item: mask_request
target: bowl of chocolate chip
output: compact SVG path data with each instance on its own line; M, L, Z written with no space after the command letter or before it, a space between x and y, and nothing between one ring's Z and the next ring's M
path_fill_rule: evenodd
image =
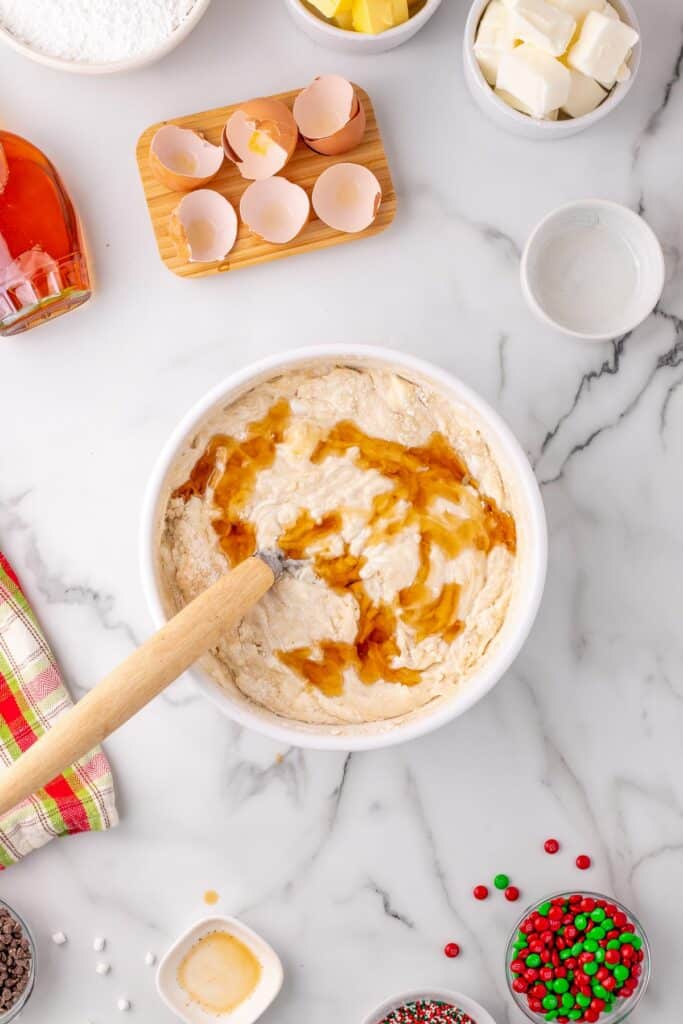
M21 916L6 903L0 899L0 1024L8 1024L16 1019L25 1007L32 993L35 979L35 944L29 928Z
M362 346L319 346L273 357L229 377L194 406L167 442L148 483L140 540L143 584L155 624L162 624L228 570L257 551L281 551L291 566L241 623L192 669L191 676L224 713L280 742L319 749L361 750L389 746L430 732L466 711L500 680L523 644L535 618L545 580L546 532L541 494L526 456L507 426L483 400L449 372L404 353Z

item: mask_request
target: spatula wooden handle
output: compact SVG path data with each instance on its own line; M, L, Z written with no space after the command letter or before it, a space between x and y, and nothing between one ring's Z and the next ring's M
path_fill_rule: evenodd
M164 626L99 683L13 764L0 775L0 816L53 779L109 736L161 692L196 660L218 642L221 635L235 625L252 605L264 595L274 582L273 570L256 555L244 561L187 605Z

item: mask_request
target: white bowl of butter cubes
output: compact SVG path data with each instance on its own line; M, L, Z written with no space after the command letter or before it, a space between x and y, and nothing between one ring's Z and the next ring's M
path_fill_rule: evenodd
M640 60L640 32L637 17L629 0L474 0L467 21L464 43L464 65L467 84L480 109L503 128L515 134L535 139L556 139L573 135L608 115L624 98L634 82Z

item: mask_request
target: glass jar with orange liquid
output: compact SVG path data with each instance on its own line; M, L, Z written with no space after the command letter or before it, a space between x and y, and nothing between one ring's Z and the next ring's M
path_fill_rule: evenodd
M87 264L76 212L56 170L40 150L19 136L0 130L0 336L16 335L85 303L91 294Z

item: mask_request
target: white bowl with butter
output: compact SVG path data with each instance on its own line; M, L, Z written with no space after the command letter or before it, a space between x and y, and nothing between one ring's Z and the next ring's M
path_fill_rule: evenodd
M264 939L237 919L223 916L212 916L197 923L179 938L164 956L157 971L157 989L162 999L172 1012L187 1024L214 1024L218 1018L226 1024L253 1024L267 1009L279 993L283 979L283 969L279 957Z
M375 749L400 743L431 732L469 710L501 679L526 640L539 606L545 580L547 549L545 516L539 488L525 454L507 426L485 402L450 373L414 357L383 347L322 345L274 356L241 370L217 385L187 413L164 447L149 482L141 520L140 549L143 586L154 622L160 626L173 612L160 553L167 526L165 522L175 476L187 458L196 459L196 438L212 418L280 379L286 382L297 375L327 373L330 368L342 366L351 376L388 373L400 376L402 391L418 389L441 404L446 414L470 423L504 475L506 491L519 534L509 604L491 642L464 675L444 676L446 691L429 696L409 713L398 711L379 717L316 718L289 712L265 699L270 694L254 693L255 700L222 673L216 674L215 658L194 666L189 675L224 714L241 724L288 745L331 750ZM288 589L296 584L297 595L288 629L307 629L306 602L299 599L298 580L289 580ZM360 685L353 679L353 700L374 698L374 687ZM255 656L263 649L249 640L237 643L236 651ZM260 671L246 671L250 683L268 683L259 660ZM292 696L293 704L301 699L321 699L319 692L305 690ZM404 696L393 691L405 689L410 698L411 687L385 686L393 700ZM274 595L275 606L283 616L288 604ZM193 554L187 563L192 569L200 564ZM376 406L370 405L364 415L374 416ZM337 414L340 407L341 394L333 407ZM277 690L278 698L287 696L288 690ZM320 598L316 596L316 616L320 608ZM287 675L287 686L295 679Z
M501 128L519 136L541 141L566 138L586 129L607 117L625 98L633 85L639 69L641 56L641 42L636 42L625 63L628 77L606 89L599 86L605 97L595 108L575 116L568 116L562 111L551 118L532 116L513 107L511 97L503 100L486 76L476 53L476 43L480 25L491 0L474 0L467 19L463 43L463 62L465 78L470 92L479 109ZM617 13L622 23L640 35L640 29L636 13L629 0L612 0L612 14ZM549 94L562 86L553 74L553 59L540 52L538 74ZM573 100L579 110L591 105L590 97L579 96ZM508 61L504 70L505 78L512 81L517 71ZM594 47L597 57L601 43L596 40ZM561 39L555 53L565 44ZM551 49L555 40L546 40ZM529 48L531 44L525 42L522 47ZM546 61L548 68L542 66Z
M343 28L331 23L314 11L312 7L303 0L284 0L290 15L297 26L314 41L333 51L357 55L370 55L382 53L398 47L416 35L432 17L443 0L427 0L404 22L375 34L366 33Z

